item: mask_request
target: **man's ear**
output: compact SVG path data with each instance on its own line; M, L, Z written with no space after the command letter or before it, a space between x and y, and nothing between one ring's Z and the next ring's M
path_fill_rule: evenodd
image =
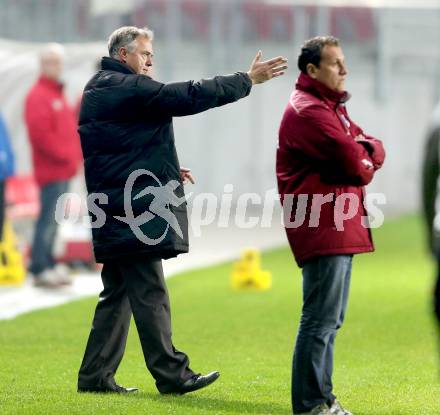
M127 52L126 48L122 47L118 50L118 54L120 61L121 61L125 63L127 58Z
M310 63L306 66L307 73L311 78L316 79L317 75L317 69L318 69L314 64Z

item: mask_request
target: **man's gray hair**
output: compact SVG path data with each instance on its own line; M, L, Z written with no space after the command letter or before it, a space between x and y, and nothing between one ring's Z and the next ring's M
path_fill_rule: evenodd
M153 31L146 27L142 28L131 26L125 26L119 28L112 33L109 38L108 43L108 49L110 57L117 58L119 49L123 47L127 49L130 53L134 50L136 46L136 39L140 36L152 41L154 36Z

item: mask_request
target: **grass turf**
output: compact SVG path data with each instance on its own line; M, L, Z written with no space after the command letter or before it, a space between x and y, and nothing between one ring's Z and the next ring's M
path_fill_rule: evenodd
M266 253L263 257L263 267L273 273L273 289L268 292L232 292L228 285L231 263L183 274L168 281L173 313L174 343L190 355L194 370L205 372L216 369L221 371L221 379L205 390L180 397L161 396L157 393L152 379L145 367L136 330L132 322L126 353L116 379L125 386L138 386L142 391L134 396L76 394L76 376L84 348L96 299L82 300L59 307L27 314L10 321L0 322L0 414L150 414L155 415L290 414L290 371L292 350L300 314L301 298L301 272L295 267L289 250L285 248ZM413 216L388 223L375 232L377 253L355 256L349 306L346 321L337 338L334 383L337 397L357 415L383 415L440 414L440 408L436 327L429 311L434 269L425 251L420 221Z

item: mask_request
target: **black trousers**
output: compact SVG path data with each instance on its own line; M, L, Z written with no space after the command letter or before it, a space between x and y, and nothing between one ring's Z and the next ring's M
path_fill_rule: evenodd
M127 260L109 261L104 264L101 275L104 287L100 295L85 353L79 373L78 387L100 387L103 381L113 379L124 353L132 312L137 328L146 364L154 378L159 391L163 393L175 391L184 382L195 374L189 368L189 359L185 354L176 350L172 343L172 337L169 299L160 259L142 258Z

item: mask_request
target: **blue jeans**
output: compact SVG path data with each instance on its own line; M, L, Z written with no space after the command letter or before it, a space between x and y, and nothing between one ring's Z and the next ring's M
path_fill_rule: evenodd
M54 267L55 263L53 255L53 250L57 228L57 224L55 220L55 213L57 201L60 196L68 190L68 181L48 183L40 189L40 213L36 223L32 247L31 262L29 270L36 276L46 270Z
M334 400L332 380L334 344L337 331L342 325L347 305L352 265L352 255L335 255L319 257L306 263L303 268L303 306L301 319L294 352L292 378L292 400L294 413L306 412L318 405L324 403L331 404Z

